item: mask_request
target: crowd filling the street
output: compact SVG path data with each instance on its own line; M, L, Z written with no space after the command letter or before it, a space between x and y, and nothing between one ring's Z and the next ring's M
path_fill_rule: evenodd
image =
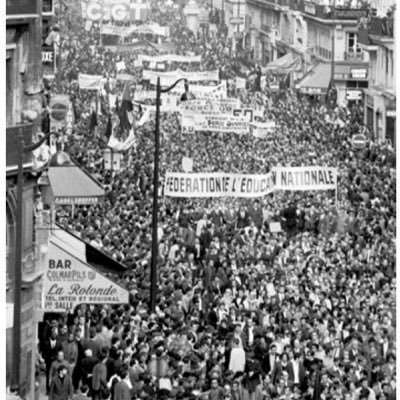
M95 400L165 399L206 400L392 400L396 398L395 270L396 202L395 151L389 144L370 139L364 149L355 149L350 139L363 128L359 107L337 106L333 112L324 102L300 94L283 79L262 70L258 64L247 65L246 87L236 88L236 76L246 77L243 65L227 45L225 24L221 23L205 37L196 37L177 16L181 11L162 1L153 6L151 21L169 27L173 53L185 57L201 56L201 62L167 62L163 70L189 72L218 70L218 83L226 82L227 98L237 98L242 109L262 110L253 118L259 125L272 121L274 126L265 136L201 130L183 134L180 112L161 110L158 221L157 292L155 312L149 309L155 131L154 99L136 100L138 92L155 92L154 82L142 79L143 70L151 68L137 63L138 55L155 56L154 45L121 54L106 45L98 23L61 36L62 74L59 89L54 81L48 94L67 93L73 105L75 120L71 132L57 132L57 145L105 187L105 199L96 205L57 206L57 224L127 267L124 275L107 274L129 290L129 304L82 304L70 312L49 318L38 343L37 376L45 375L48 400L73 399L74 393ZM282 168L323 168L324 175L289 175L293 185L336 184L336 189L316 190L280 190L269 181L257 181L256 175L269 176ZM226 190L238 176L247 176L250 189L269 190L264 196L170 196L171 192L209 191L204 177L212 176L214 191ZM128 137L133 132L118 171L105 170L104 151L113 138L123 143ZM102 76L100 91L83 90L78 83L80 74ZM188 173L182 159L192 160L190 173L200 174L198 182L176 178L169 173ZM117 79L123 73L131 75L130 82ZM280 91L270 90L271 82L279 83Z

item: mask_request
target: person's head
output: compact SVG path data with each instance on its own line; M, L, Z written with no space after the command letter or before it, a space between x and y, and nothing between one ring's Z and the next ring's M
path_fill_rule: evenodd
M211 384L211 389L215 389L218 388L219 385L218 378L214 377L211 379L210 386Z
M65 365L62 365L57 368L57 372L60 377L62 377L66 376L68 371Z
M272 354L276 354L277 348L276 344L271 344L270 349L270 353Z
M60 352L59 350L57 354L57 358L59 361L63 361L64 359L64 352L60 350Z
M81 385L80 390L82 394L87 395L89 390L89 386L88 385L84 383L84 384Z

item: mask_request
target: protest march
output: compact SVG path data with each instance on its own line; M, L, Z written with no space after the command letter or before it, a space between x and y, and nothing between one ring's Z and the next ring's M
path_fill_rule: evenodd
M88 0L70 32L61 14L53 23L61 28L60 47L63 59L59 80L52 83L49 96L67 95L75 118L69 129L53 126L55 141L49 148L54 153L62 151L100 183L105 193L103 200L92 204L59 205L54 209L58 226L126 267L126 273L110 275L117 285L110 288L86 269L80 285L68 287L72 294L87 296L72 310L61 302L56 306L49 300L50 315L38 345L36 378L46 380L45 389L49 400L91 399L280 400L394 400L396 395L396 155L391 145L368 139L365 148L355 149L351 138L360 131L361 117L359 108L335 106L335 123L327 123L328 105L314 101L259 68L256 63L244 67L226 45L226 26L221 20L200 38L186 27L182 2L162 1L111 2L108 8L93 0ZM157 290L155 312L150 309L153 228L157 238ZM67 367L64 378L73 392L61 398L54 395L60 365ZM158 180L158 225L153 226L154 169L157 161ZM163 91L180 79L185 79L167 93L162 92L157 106L157 84ZM119 158L118 164L106 164L105 152ZM121 287L130 293L124 304L118 302ZM127 22L132 14L141 15L142 25ZM159 160L155 159L155 141L160 140ZM57 287L50 283L45 288L55 295ZM159 116L159 134L156 138L156 120ZM90 303L90 293L100 299ZM279 83L279 91L270 87Z

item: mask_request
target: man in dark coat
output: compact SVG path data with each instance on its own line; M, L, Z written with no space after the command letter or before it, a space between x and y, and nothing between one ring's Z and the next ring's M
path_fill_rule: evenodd
M67 375L68 371L67 367L62 365L58 367L56 376L54 378L51 382L49 391L49 395L48 400L72 400L73 392L73 388L71 378Z
M44 341L42 348L42 353L46 366L46 392L48 393L50 385L49 376L50 368L52 363L57 357L58 351L62 350L61 343L58 338L57 328L53 327L50 334L50 337Z

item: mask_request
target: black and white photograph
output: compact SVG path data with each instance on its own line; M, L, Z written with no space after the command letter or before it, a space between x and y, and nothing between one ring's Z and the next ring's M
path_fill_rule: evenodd
M396 400L396 145L396 80L399 20L397 0L6 0L4 10L6 64L4 71L5 170L3 299L4 368L1 400Z

